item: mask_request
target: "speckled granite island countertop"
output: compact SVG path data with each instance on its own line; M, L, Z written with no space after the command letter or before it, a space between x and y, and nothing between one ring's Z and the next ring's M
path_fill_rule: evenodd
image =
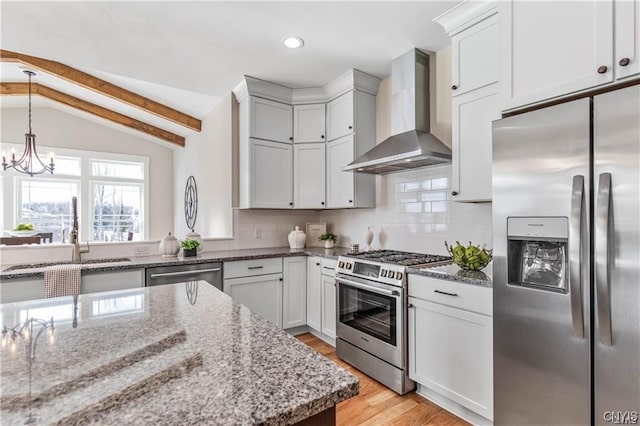
M29 377L24 343L19 338L14 346L7 337L1 353L0 416L3 424L23 424L29 416L29 404L37 424L165 425L262 424L291 424L321 413L334 414L335 404L358 394L358 380L288 334L253 314L244 306L233 303L230 297L202 281L121 291L81 295L75 305L73 297L49 299L0 305L2 324L11 327L31 316L45 320L53 317L55 326L52 342L45 333L36 339L36 357L32 364L31 386L33 395L29 398Z
M481 271L465 271L453 263L441 266L422 268L408 268L407 273L421 275L433 278L441 279L488 287L492 287L492 263L491 263Z
M81 273L85 274L90 273L143 268L149 267L216 262L220 261L224 262L253 259L280 257L305 256L318 256L336 259L350 250L346 248L338 247L332 249L316 248L292 249L288 247L275 247L271 248L242 249L234 250L210 251L200 253L195 257L185 257L181 255L177 257L164 258L160 255L150 256L134 256L125 261L102 263L83 263ZM0 271L0 281L20 278L43 277L44 267L39 267L15 269L15 265L2 265L2 271Z

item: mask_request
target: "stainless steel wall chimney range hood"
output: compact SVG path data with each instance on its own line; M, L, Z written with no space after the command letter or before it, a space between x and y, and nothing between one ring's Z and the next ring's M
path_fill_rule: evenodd
M391 86L392 96L392 136L383 141L348 165L343 167L343 171L351 171L375 174L383 174L415 168L451 162L452 155L450 148L430 133L429 74L429 57L424 51L413 49L392 62Z

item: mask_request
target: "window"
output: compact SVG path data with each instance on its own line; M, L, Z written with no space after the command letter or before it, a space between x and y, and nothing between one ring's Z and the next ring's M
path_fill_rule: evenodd
M3 213L3 230L12 230L20 223L32 223L39 233L52 233L52 242L68 241L72 223L71 200L75 195L78 199L78 207L80 239L84 241L114 241L143 240L147 238L148 168L149 161L147 157L64 149L56 148L55 170L53 175L41 175L30 177L15 173L4 173L2 181L4 201Z

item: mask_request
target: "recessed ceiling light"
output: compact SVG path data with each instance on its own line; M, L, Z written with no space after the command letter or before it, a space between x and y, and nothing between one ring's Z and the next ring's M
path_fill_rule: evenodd
M289 36L285 38L284 38L282 42L287 48L294 49L302 47L304 45L304 41L299 37L295 36Z

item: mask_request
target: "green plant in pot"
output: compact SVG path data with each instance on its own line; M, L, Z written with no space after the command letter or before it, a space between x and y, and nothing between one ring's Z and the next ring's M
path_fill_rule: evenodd
M328 249L333 248L334 248L336 242L338 238L339 237L335 234L330 232L328 232L319 236L319 240L324 242L324 247Z
M197 249L200 245L199 241L198 241L194 239L186 239L182 241L181 241L180 245L183 250L184 257L195 257L197 254Z

